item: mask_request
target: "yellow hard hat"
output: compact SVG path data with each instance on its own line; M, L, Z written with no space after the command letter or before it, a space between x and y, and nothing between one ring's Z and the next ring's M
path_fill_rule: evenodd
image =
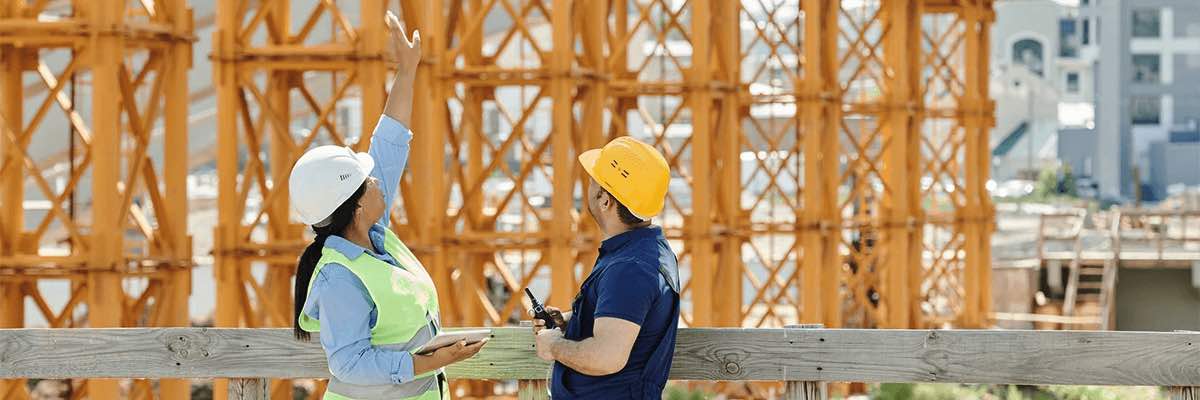
M578 158L585 171L632 213L640 219L647 220L659 214L664 206L670 175L668 163L659 151L652 146L630 137L625 136L615 139L600 149L593 149L580 154Z

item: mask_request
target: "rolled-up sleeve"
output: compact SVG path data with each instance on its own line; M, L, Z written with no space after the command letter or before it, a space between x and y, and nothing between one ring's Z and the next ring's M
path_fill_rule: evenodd
M346 383L364 385L399 384L413 380L414 372L412 355L407 352L382 349L372 345L370 329L376 314L374 305L360 280L341 264L329 264L322 268L313 284L308 303L315 303L315 310L305 312L311 317L319 319L321 325L320 342L326 353L331 374Z
M378 223L389 226L390 211L398 192L400 180L407 163L411 149L410 145L412 134L408 127L386 115L381 115L371 139L371 144L368 152L376 162L371 175L379 180L380 188L384 192L385 212Z

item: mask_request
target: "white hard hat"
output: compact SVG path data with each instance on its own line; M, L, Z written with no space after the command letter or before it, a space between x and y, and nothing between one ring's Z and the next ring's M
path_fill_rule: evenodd
M289 178L289 193L291 206L296 220L307 225L322 226L329 224L328 219L338 207L356 192L370 174L376 163L368 153L357 153L348 147L327 145L314 148L305 153L294 165Z

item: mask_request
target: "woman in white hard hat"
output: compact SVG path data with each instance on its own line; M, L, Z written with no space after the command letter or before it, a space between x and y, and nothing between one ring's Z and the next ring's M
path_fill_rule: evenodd
M420 56L420 33L414 32L410 42L396 17L389 12L386 18L399 66L385 109L372 136L369 153L356 153L347 147L321 146L306 152L294 166L289 179L290 201L298 220L311 226L317 237L300 258L296 272L294 330L296 338L308 341L310 332L318 332L332 375L324 399L443 399L449 397L442 367L474 356L487 341L469 345L463 342L421 355L413 353L439 333L438 302L433 282L418 260L387 226L389 210L409 153L413 83Z

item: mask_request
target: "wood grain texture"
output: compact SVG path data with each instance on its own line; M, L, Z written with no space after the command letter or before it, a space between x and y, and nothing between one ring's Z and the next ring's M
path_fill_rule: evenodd
M518 400L549 400L548 385L548 380L520 380L518 383L518 392L517 396Z
M267 400L269 397L268 380L263 378L238 378L229 380L228 391L228 400Z
M806 381L790 381L785 384L784 400L826 400L826 383Z
M1170 392L1171 400L1200 400L1200 386L1193 386L1191 387L1177 387L1171 388Z
M680 380L915 382L1105 385L1200 386L1200 333L1053 331L757 329L681 328L670 378ZM77 378L81 377L202 378L224 377L323 378L330 376L316 338L305 344L294 340L289 329L156 328L152 329L0 329L0 378ZM495 328L495 338L475 357L447 368L450 378L540 380L547 378L550 365L535 357L532 334L528 328Z
M110 378L204 378L227 377L302 378L308 377L329 378L325 356L317 337L307 344L293 339L290 329L153 328L136 329L30 329L0 330L0 377L77 378L87 377Z

